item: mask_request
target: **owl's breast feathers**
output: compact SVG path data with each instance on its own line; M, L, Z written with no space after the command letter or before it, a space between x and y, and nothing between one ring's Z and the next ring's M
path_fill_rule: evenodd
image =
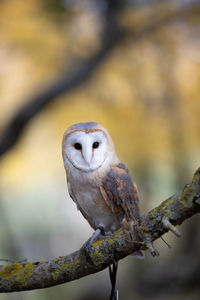
M105 176L102 181L101 192L107 204L111 209L113 213L117 216L122 226L126 230L127 225L131 223L135 223L140 214L139 209L139 200L137 188L135 183L133 183L132 179L127 169L124 164L120 163L117 165L112 167Z

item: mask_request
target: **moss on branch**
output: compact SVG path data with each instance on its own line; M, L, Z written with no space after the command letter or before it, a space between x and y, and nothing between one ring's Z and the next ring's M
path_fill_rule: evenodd
M120 229L111 235L102 237L100 240L94 242L90 248L83 248L66 256L62 256L48 261L20 263L12 264L5 266L0 266L0 293L39 289L54 286L77 279L82 277L102 270L114 261L117 261L137 250L141 248L145 249L149 248L152 254L156 254L153 249L152 242L160 237L166 232L170 230L175 234L179 236L179 231L174 227L181 224L185 220L200 211L200 167L195 173L191 182L185 186L181 192L164 201L158 206L140 218L140 234L143 238L144 243L138 243L137 236L132 241L126 237ZM134 237L134 232L132 236Z

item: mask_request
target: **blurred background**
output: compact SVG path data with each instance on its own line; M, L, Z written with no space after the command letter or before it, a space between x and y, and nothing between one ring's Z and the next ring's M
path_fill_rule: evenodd
M200 1L184 0L165 1L123 0L32 0L22 1L18 0L6 1L1 0L0 6L0 257L18 261L26 258L30 261L49 259L75 251L88 239L92 232L89 226L68 196L65 173L61 155L61 146L62 136L67 127L77 122L94 121L101 123L109 130L114 141L119 158L126 164L139 188L141 212L145 213L173 194L179 191L191 178L200 163ZM158 241L154 244L161 256L153 259L148 252L144 261L138 261L132 256L120 261L117 284L119 291L119 299L200 299L200 249L199 230L200 224L198 216L194 216L181 226L182 237L178 239L169 233L163 236L173 249L168 249L162 240ZM110 288L108 269L99 273L62 285L48 289L0 295L0 300L69 299L73 300L108 299Z

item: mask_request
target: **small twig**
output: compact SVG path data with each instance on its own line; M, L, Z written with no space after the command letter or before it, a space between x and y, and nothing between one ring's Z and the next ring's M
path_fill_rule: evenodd
M26 257L25 259L19 261L15 261L10 259L6 259L0 258L0 261L6 262L14 264L19 263L24 263L28 261Z
M145 243L146 246L153 257L159 256L159 252L154 248L153 244L150 240L146 240Z
M15 261L10 259L6 259L0 258L0 261L6 262L14 264L15 262Z
M165 228L169 230L174 233L178 238L179 236L180 238L181 234L177 229L176 227L171 224L169 220L165 217L162 219L162 222Z
M165 239L161 236L162 241L169 247L167 248L172 248L170 244L167 243L167 241L165 241Z

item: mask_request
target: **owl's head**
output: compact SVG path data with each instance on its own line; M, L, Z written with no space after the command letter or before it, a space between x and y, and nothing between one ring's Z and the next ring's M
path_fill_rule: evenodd
M93 171L110 162L117 159L113 142L107 130L101 125L92 121L87 123L80 123L70 126L64 134L62 150L63 154L64 163L68 165L69 161L76 169L87 172Z

